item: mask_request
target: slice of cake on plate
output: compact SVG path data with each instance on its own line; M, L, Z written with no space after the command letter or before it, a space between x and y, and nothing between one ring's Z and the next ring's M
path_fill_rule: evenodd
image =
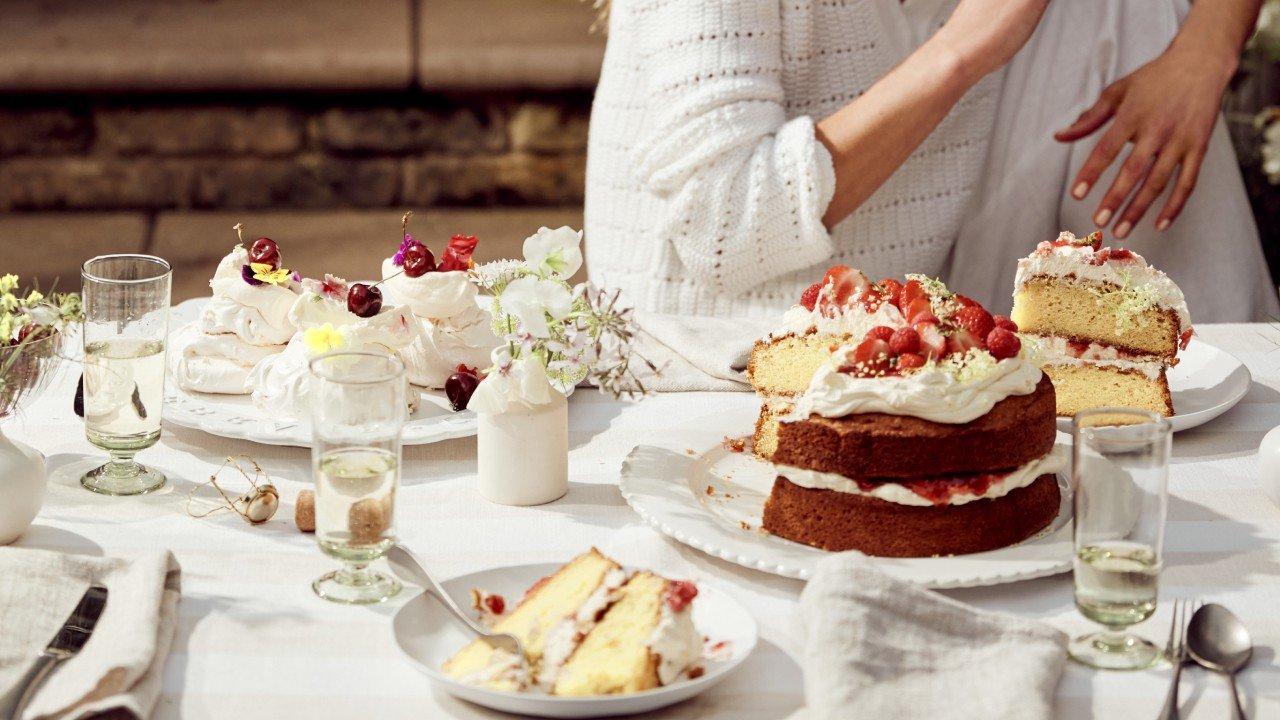
M410 307L423 329L413 343L399 351L412 384L440 390L460 365L476 368L485 368L498 341L491 329L489 315L477 305L478 287L471 276L472 254L478 242L475 236L454 235L443 251L439 262L425 245L406 232L399 250L382 264L382 287L389 303Z
M751 352L746 373L750 383L763 400L754 438L753 451L767 460L775 447L777 418L789 412L796 397L803 393L813 375L838 347L862 336L873 327L882 326L894 328L907 325L896 301L903 284L889 278L874 284L859 270L841 265L829 268L823 278L806 289L798 303L785 313L781 325L766 337L757 341Z
M204 306L197 321L174 332L170 354L171 372L180 387L186 390L207 393L241 395L250 393L247 381L255 366L267 358L282 352L297 330L288 314L298 296L299 278L280 265L281 258L277 243L262 236L248 248L238 244L220 261L209 283L213 297Z
M819 369L789 415L780 419L773 461L778 473L764 509L762 528L777 536L832 551L855 550L876 556L911 557L973 553L1018 543L1048 526L1059 512L1060 490L1055 476L1064 459L1053 451L1055 434L1054 386L1025 354L1009 320L992 316L976 302L948 290L939 282L912 275L904 288L907 328L871 328L863 338L838 350Z
M1012 318L1026 338L1038 345L1043 369L1053 381L1057 395L1057 415L1067 417L1087 408L1114 406L1143 408L1168 417L1175 413L1166 375L1168 368L1177 363L1177 352L1189 342L1192 331L1185 297L1173 280L1128 249L1103 247L1100 232L1081 238L1064 231L1055 241L1040 243L1032 254L1019 261L1014 290Z
M495 612L492 596L473 592L493 631L513 634L521 641L526 655L525 661L478 641L466 646L443 665L443 672L459 681L504 691L529 691L568 695L597 695L636 692L672 682L688 673L701 656L702 639L692 624L690 605L697 592L691 582L667 580L647 571L629 576L618 564L593 548L529 588L520 602L508 613L503 613L505 603L499 601Z

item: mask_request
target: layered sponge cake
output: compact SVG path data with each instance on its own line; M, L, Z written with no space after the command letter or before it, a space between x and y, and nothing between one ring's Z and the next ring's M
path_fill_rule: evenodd
M1053 451L1056 428L1054 386L1025 354L1010 319L994 317L973 300L951 293L939 281L908 277L904 328L873 327L859 341L840 348L819 368L791 412L779 419L773 456L777 476L764 509L762 528L777 536L832 551L856 550L876 556L915 557L981 552L1022 541L1049 525L1059 511L1060 491L1055 475L1065 459Z
M520 639L526 655L523 659L476 641L463 648L442 667L445 673L459 681L503 691L534 691L569 696L599 695L637 692L672 683L693 670L702 653L702 639L693 625L690 606L698 591L690 581L673 581L644 570L630 575L615 562L593 548L532 586L511 613L504 613L506 603L477 592L478 604L493 631L509 633Z
M1168 368L1177 363L1177 352L1189 342L1192 330L1184 295L1171 278L1128 249L1103 247L1101 232L1081 238L1064 231L1056 240L1040 243L1030 256L1019 261L1014 290L1012 318L1027 339L1038 346L1043 370L1053 381L1056 390L1058 416L1069 417L1084 409L1108 406L1143 408L1168 417L1175 413L1166 375Z

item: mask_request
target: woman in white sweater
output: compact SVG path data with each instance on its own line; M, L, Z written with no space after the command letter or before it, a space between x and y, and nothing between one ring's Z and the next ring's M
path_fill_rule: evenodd
M1182 284L1197 320L1259 320L1279 313L1243 188L1218 112L1221 96L1257 14L1258 0L1144 0L672 0L612 0L607 50L592 116L587 173L586 231L589 272L599 284L620 288L635 306L650 311L727 317L773 315L790 306L829 264L849 264L877 277L916 272L942 276L969 295L1007 310L1016 260L1062 229L1106 227Z

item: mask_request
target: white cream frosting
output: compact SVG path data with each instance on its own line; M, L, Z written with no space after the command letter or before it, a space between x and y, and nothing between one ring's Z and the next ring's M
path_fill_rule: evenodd
M173 334L170 341L170 373L184 390L207 393L243 395L249 392L247 380L254 367L264 360L284 350L284 345L261 346L246 343L236 335L227 334L213 335L202 332L198 321L185 326Z
M349 311L344 301L305 291L296 300L288 314L291 321L300 331L330 323L334 328L350 327L353 333L362 343L380 345L392 353L413 343L421 329L411 311L406 307L384 303L379 313L369 318L362 318Z
M392 304L409 306L417 316L435 319L450 318L476 306L478 288L465 271L428 272L418 277L410 277L402 272L402 267L395 265L389 257L383 261L381 288L387 301Z
M1109 283L1121 288L1142 287L1149 290L1154 301L1159 307L1171 309L1177 315L1182 332L1191 327L1189 311L1184 295L1176 283L1163 272L1149 265L1141 255L1132 253L1130 258L1091 264L1097 252L1091 245L1068 244L1057 246L1044 242L1032 254L1018 261L1014 287L1014 294L1033 278L1043 276L1058 278L1072 277L1094 283ZM1074 241L1075 236L1068 231L1059 236L1060 240Z
M599 617L618 597L618 591L627 579L626 572L619 567L606 572L600 584L573 614L565 617L549 630L539 665L535 672L534 682L542 692L550 692L562 668L584 637L595 625Z
M897 504L919 506L933 506L933 502L900 484L889 482L879 484L868 490L861 489L855 481L839 474L817 471L785 465L776 465L777 473L799 486L814 489L825 489L843 493L873 497ZM976 500L999 498L1019 488L1029 485L1043 474L1060 472L1066 465L1065 450L1056 446L1053 451L1014 470L999 480L994 482L981 494L958 493L950 497L945 504L950 505L962 505Z
M781 326L770 334L774 337L782 336L790 333L802 334L812 331L824 334L845 335L861 338L872 328L878 326L887 326L895 329L906 326L906 320L896 306L887 302L881 304L874 312L868 313L862 305L855 302L844 307L841 311L824 314L820 305L815 305L815 310L811 311L801 305L795 305L785 312Z
M1148 378L1155 380L1169 365L1163 358L1153 355L1125 355L1113 346L1091 342L1081 351L1076 351L1065 338L1053 336L1033 336L1039 344L1039 357L1041 364L1113 367L1117 369L1139 372Z
M661 616L658 624L648 639L649 651L659 658L657 670L661 686L668 685L680 678L702 655L703 640L692 620L692 602L677 612L673 611L664 599L661 608Z
M853 414L874 412L917 417L941 423L967 423L987 413L1001 400L1012 395L1025 395L1033 392L1042 375L1037 365L1020 356L995 362L988 362L982 371L967 376L944 363L931 363L906 375L866 378L840 372L835 361L826 363L815 374L806 393L797 401L795 410L789 419L806 418L811 414L835 418ZM841 348L832 358L843 358L849 348Z
M295 291L287 287L272 284L252 285L244 281L241 268L249 262L247 250L237 245L222 259L209 283L214 298L202 309L200 320L202 330L210 334L235 334L246 343L256 345L282 345L294 335L296 328L290 321L289 312L298 296Z
M400 351L409 381L415 385L440 389L461 363L481 370L489 366L492 350L500 343L490 328L490 316L478 307L472 307L442 322L421 319L422 331L412 344Z

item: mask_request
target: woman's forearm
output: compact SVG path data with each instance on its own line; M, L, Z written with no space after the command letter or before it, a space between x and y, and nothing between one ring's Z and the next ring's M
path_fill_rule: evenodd
M1191 4L1189 13L1181 29L1171 45L1171 49L1188 48L1207 54L1206 60L1221 65L1228 79L1237 66L1241 50L1253 32L1261 6L1262 0L1197 0Z
M929 135L981 75L966 67L960 54L935 36L855 100L816 124L816 135L831 153L836 179L834 196L822 219L829 229L845 218L876 191Z

